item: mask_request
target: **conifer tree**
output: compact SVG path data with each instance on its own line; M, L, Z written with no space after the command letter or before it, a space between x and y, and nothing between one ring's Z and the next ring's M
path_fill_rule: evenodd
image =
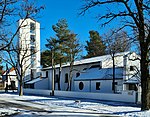
M69 62L70 64L70 68L68 82L68 86L66 90L71 90L72 75L74 60L75 60L77 56L80 51L79 46L80 46L78 42L76 37L77 35L70 31L68 27L68 25L66 19L61 19L56 23L57 24L52 26L53 29L56 34L55 42L53 39L55 39L51 37L51 39L46 41L48 41L48 44L45 45L49 48L53 45L55 56L54 54L54 58L55 60L53 61L59 61L60 66L58 82L58 88L60 91L60 80L61 70L61 66L62 62L64 63ZM52 41L53 43L53 44L51 43Z
M86 41L87 45L86 47L85 45L86 52L87 50L87 55L84 57L86 58L98 56L104 55L105 53L106 46L105 45L103 42L101 37L97 31L92 31L94 30L90 31L89 30L90 37L90 41Z
M68 86L66 90L70 90L71 92L72 83L73 73L72 75L73 69L74 61L77 59L78 55L81 50L81 47L77 39L77 34L71 33L70 33L68 37L67 36L66 40L64 44L65 46L64 53L65 53L67 57L67 61L68 61L70 65L69 76L68 82Z
M51 51L50 50L46 50L42 52L41 53L41 66L42 64L43 68L49 66L51 66L51 62L50 59L51 61L51 57L50 54L51 56Z

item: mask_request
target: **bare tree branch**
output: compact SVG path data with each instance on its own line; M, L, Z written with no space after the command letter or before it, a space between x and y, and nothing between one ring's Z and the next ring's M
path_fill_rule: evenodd
M80 9L82 10L80 14L85 14L85 12L94 7L100 7L105 6L106 9L107 5L113 5L115 4L117 6L121 5L123 6L122 9L115 9L112 7L113 8L109 8L113 10L114 11L108 11L108 13L104 12L102 17L98 17L101 19L99 20L105 19L104 23L102 22L103 24L107 24L111 22L111 21L115 19L120 18L119 20L122 24L120 29L122 29L127 26L129 26L133 33L134 35L136 32L136 39L133 40L138 40L138 42L140 46L140 50L141 58L140 62L141 72L141 79L142 95L142 99L141 110L149 110L150 108L150 101L147 99L150 99L150 93L149 89L146 88L149 87L150 87L149 65L150 51L149 53L150 43L150 22L149 18L150 20L149 14L150 16L150 1L148 0L102 0L104 1L98 0L85 0L86 2L84 6ZM124 12L126 13L122 13L122 10L126 11ZM121 22L124 21L126 22Z

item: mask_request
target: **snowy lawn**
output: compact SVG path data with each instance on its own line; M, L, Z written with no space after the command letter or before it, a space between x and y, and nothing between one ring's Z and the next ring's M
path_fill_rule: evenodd
M0 96L0 101L2 100L11 101L9 102L19 103L24 105L33 106L37 106L36 104L39 104L38 106L38 107L46 110L66 112L70 111L71 112L79 112L77 113L83 112L87 113L90 112L104 114L119 115L129 117L150 117L150 111L146 111L142 112L140 111L140 107L136 106L136 105L124 103L116 102L109 102L93 100L85 99L78 99L58 97L51 97L33 96L20 96L13 94L9 94L1 93ZM0 114L2 115L6 113L9 115L15 113L21 112L22 113L20 116L24 114L27 117L32 114L29 111L17 108L11 108L7 107L9 108L0 108ZM38 113L39 115L42 113ZM40 105L42 106L39 107L39 105ZM18 116L15 117L19 117L19 114ZM31 103L28 102L33 102ZM67 113L66 114L67 116Z

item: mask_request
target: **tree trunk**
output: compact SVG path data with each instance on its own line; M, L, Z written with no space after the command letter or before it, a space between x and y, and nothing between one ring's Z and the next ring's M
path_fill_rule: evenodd
M70 85L70 80L69 78L67 87L66 91L69 91Z
M70 80L70 87L69 91L73 90L72 89L72 77Z
M66 91L71 91L71 79L70 74L69 72L68 83Z
M72 68L69 73L68 85L66 90L69 91L71 91L71 88L72 84L71 86L72 82Z
M20 86L19 92L19 96L23 96L23 83L20 83L19 88Z
M52 89L51 96L54 96L55 85L54 72L54 52L52 48Z
M141 110L149 110L150 108L150 82L149 71L148 60L147 62L148 58L149 60L148 51L145 50L147 50L146 47L144 47L140 50L142 50L141 53L141 81L142 93L141 100L142 98L141 102L142 102L141 106Z
M113 75L112 88L112 89L115 94L115 62L114 53L112 57L113 63Z
M59 71L58 84L58 90L61 90L60 86L60 82L61 72L62 67L61 62L61 58L60 60L60 64Z

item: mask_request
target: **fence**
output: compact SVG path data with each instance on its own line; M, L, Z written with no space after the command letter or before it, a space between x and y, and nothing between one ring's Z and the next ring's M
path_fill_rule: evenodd
M114 101L125 102L136 103L137 101L137 95L135 91L124 91L120 94L106 93L96 93L86 92L82 92L66 91L56 91L54 92L55 96L71 97L76 98L86 98L90 99L103 100ZM50 96L51 90L47 90L31 89L24 89L24 93L31 94L41 95Z

